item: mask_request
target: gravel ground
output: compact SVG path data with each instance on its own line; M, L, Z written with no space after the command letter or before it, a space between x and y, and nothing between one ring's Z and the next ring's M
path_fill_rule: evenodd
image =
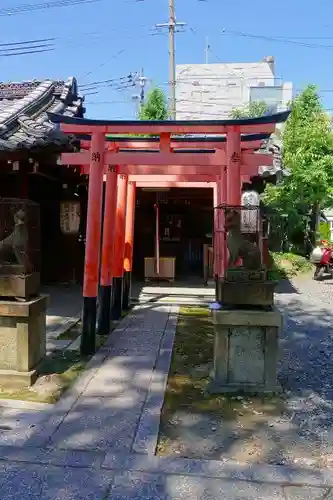
M276 303L284 316L284 329L281 336L281 359L279 367L279 378L284 391L286 402L282 405L277 400L262 406L256 400L238 397L235 419L226 421L209 414L191 414L181 411L177 411L163 430L159 447L161 454L201 458L222 459L233 459L247 462L280 464L293 463L309 466L333 466L333 280L318 282L313 281L311 276L303 276L295 279L290 283L282 283L276 295Z

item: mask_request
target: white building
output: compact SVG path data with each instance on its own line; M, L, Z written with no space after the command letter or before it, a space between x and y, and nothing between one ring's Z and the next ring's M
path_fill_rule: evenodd
M250 101L262 101L267 104L270 113L286 109L288 103L292 98L292 83L284 83L275 77L274 58L270 56L264 58L262 62L252 63L195 64L177 65L176 70L176 114L178 120L195 119L227 119L231 117L232 110L242 108L248 105Z

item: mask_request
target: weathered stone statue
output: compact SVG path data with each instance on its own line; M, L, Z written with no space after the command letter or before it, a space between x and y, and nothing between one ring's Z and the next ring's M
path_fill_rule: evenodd
M241 218L240 214L237 210L231 209L225 212L225 229L227 233L227 244L229 255L228 268L234 267L239 259L242 259L243 269L248 270L257 270L261 268L261 254L258 246L254 243L247 240L241 232Z
M38 367L46 352L46 313L48 302L48 297L39 293L40 284L39 261L40 239L40 227L39 206L32 201L9 198L0 198L0 220L1 228L6 229L7 236L0 240L0 386L12 388L29 387L34 383L38 375Z
M0 242L0 257L6 252L11 250L15 256L17 262L22 268L22 273L28 273L32 271L32 265L29 258L27 251L28 237L28 233L26 221L26 214L24 210L20 209L14 213L14 228L11 234ZM0 271L1 273L1 266Z

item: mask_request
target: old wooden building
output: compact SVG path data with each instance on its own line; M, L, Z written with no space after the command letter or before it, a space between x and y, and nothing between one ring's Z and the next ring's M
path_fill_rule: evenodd
M61 152L73 150L75 139L62 133L57 125L52 124L48 119L47 112L55 112L70 116L82 117L84 113L83 99L79 97L76 78L71 78L66 81L33 81L18 83L0 83L0 197L26 198L37 202L40 206L41 248L41 278L43 283L80 281L82 274L84 247L80 233L84 234L86 197L85 181L80 174L79 169L68 169L59 165L59 157Z

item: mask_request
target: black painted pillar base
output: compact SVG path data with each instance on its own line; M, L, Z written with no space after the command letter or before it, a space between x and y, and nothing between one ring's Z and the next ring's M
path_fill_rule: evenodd
M97 297L83 297L83 304L82 327L80 350L82 356L86 356L94 354L96 349L96 337L95 339L96 331L97 303Z
M108 335L110 332L110 321L111 305L112 289L111 285L103 286L101 284L99 294L99 306L98 329L98 333L101 335Z
M111 313L111 319L114 320L118 320L121 318L122 312L122 306L123 284L123 277L114 277L113 280L113 287Z
M123 300L122 307L124 311L128 311L130 309L131 303L131 271L126 271L124 272L123 285Z
M215 297L217 303L219 300L219 280L218 275L215 275Z

